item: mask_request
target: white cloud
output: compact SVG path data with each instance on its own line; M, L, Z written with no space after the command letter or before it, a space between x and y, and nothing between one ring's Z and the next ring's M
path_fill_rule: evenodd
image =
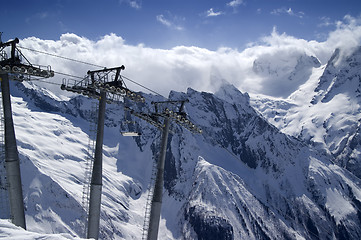
M123 2L127 4L131 7L136 9L140 9L142 5L142 1L140 0L119 0L119 3L122 4Z
M209 8L211 9L207 10L206 15L208 17L213 17L225 14L221 11L215 12L214 12L213 8Z
M227 7L228 6L235 8L242 4L243 4L243 0L234 0L232 1L227 3Z
M271 11L271 14L276 15L286 14L290 16L294 16L299 18L303 18L305 14L306 13L299 11L301 12L295 12L290 8L286 9L288 8L277 8L279 9L275 9Z
M328 17L322 16L324 17L321 17L319 18L321 22L322 23L318 24L318 27L327 27L333 25L335 25L335 23L331 21L332 20Z
M162 15L157 15L156 17L157 21L158 21L164 25L168 27L171 27L172 25L172 23L166 19L165 19L164 15L160 14Z
M131 7L138 9L142 8L141 7L141 2L135 1L130 1L129 3Z
M173 19L171 20L167 18L162 14L156 16L157 21L166 26L173 29L180 30L180 31L184 29L181 25L176 23L177 22L181 21L179 17L173 16L169 13L170 14L167 14L171 16L169 17Z
M73 58L86 62L94 63L101 66L113 67L125 65L124 75L150 88L167 96L170 90L183 91L190 87L200 91L215 92L221 83L221 79L225 79L243 91L266 94L276 97L280 89L286 86L281 78L271 78L255 72L253 66L255 60L262 61L270 66L271 70L278 69L282 72L287 72L289 68L296 64L298 57L302 55L315 56L324 64L327 62L334 50L338 47L342 49L343 54L347 54L361 43L361 25L360 20L347 15L343 20L337 23L337 28L329 34L327 40L320 42L295 38L284 33L278 33L275 27L271 34L250 45L242 51L228 48L221 48L216 51L211 51L203 48L179 46L171 49L155 49L139 45L127 45L123 38L114 34L107 35L95 41L70 33L61 35L60 40L44 40L33 37L21 40L20 45L26 47L66 57ZM84 76L89 69L94 71L95 67L60 59L29 51L23 50L24 55L34 64L50 65L54 71L80 76ZM64 76L56 74L55 78L47 80L61 83ZM147 91L131 83L126 83L130 89ZM63 93L58 86L45 85L58 93ZM299 83L287 87L294 89ZM220 79L219 83L213 79Z
M329 33L328 39L326 40L327 44L335 48L341 48L342 54L346 55L353 51L356 47L361 45L361 17L355 18L349 15L346 15L343 20L336 23L336 30Z

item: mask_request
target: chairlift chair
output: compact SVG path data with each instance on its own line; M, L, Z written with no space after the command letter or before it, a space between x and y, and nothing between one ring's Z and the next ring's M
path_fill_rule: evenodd
M134 137L139 136L142 134L138 131L138 127L135 122L132 118L130 111L124 110L124 118L123 123L125 124L121 124L120 128L121 126L120 132L122 136L130 137ZM130 130L133 129L134 129L134 131ZM129 127L132 126L133 124L133 127ZM128 112L128 114L126 113ZM123 129L122 127L123 125Z
M121 132L122 136L124 136L128 137L129 136L130 137L134 137L142 135L138 132Z

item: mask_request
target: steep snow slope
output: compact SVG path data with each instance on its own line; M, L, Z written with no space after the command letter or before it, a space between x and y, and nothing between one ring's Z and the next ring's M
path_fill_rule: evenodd
M327 151L332 154L339 165L346 168L355 174L356 176L361 177L361 164L359 139L360 133L360 107L361 99L360 90L361 73L360 69L361 63L361 48L356 48L352 54L348 55L342 54L342 50L337 49L326 65L320 68L314 70L307 82L291 95L288 99L275 101L274 100L258 98L254 101L254 105L267 119L284 132L304 140L321 150Z
M328 160L330 156L317 154L301 143L280 133L277 129L271 126L263 119L258 116L248 103L247 96L243 95L231 86L227 86L215 94L218 98L210 94L187 91L189 99L198 98L186 107L190 115L203 119L208 118L207 125L202 127L209 137L216 141L213 148L199 154L210 163L222 167L221 173L214 174L213 167L208 168L203 165L204 172L211 181L195 179L196 186L193 187L185 218L191 221L189 215L193 216L193 220L197 223L195 232L200 235L212 232L212 222L204 212L204 206L212 206L210 212L224 222L232 226L234 238L265 239L272 239L280 237L295 239L299 236L325 239L333 236L339 238L344 234L341 230L345 227L344 221L358 221L357 206L350 207L349 211L342 212L332 211L340 206L330 200L331 196L328 189L342 194L337 195L339 200L344 203L349 202L353 191L355 178L336 167ZM217 149L217 145L225 147L241 161L246 164L235 163L235 158L231 159L224 150ZM357 239L360 234L360 229L353 229L350 238ZM240 222L244 219L244 224L232 224L236 218ZM246 198L248 191L253 197L253 201ZM194 206L194 202L201 202L200 207ZM207 224L211 225L210 230L203 226ZM220 235L226 239L232 239L225 235ZM243 184L246 190L241 191ZM194 190L199 188L203 191ZM192 110L191 106L197 109Z
M185 108L192 121L203 129L203 135L195 135L172 123L168 146L165 170L165 190L160 228L160 239L359 239L361 235L361 211L361 185L353 175L332 163L332 157L326 153L318 153L302 142L282 133L263 118L250 106L249 97L230 85L224 85L215 95L190 89L185 93L171 92L170 99L190 99ZM21 160L27 220L29 230L47 233L66 233L72 236L83 236L84 225L81 195L90 132L88 120L92 118L91 100L78 96L67 101L54 98L52 94L31 84L12 85L14 119ZM141 137L127 138L119 135L119 126L125 123L121 105L107 105L107 112L104 143L104 177L100 235L102 239L141 239L144 209L146 204L148 182L151 177L153 162L158 155L160 131L139 119L135 127L143 132ZM138 110L151 111L150 101L159 101L161 97L146 95L148 101L144 104L127 103L128 107Z
M24 98L12 97L14 118L20 156L22 161L22 173L24 181L24 192L26 208L26 218L29 230L48 233L65 232L75 235L84 236L84 211L81 206L82 188L84 181L89 129L89 124L84 118L89 119L91 114L90 101L82 97L77 98L69 103L59 102L43 95L35 89L27 89L19 85L20 90L13 95L22 94ZM152 162L151 154L140 153L135 142L124 141L119 145L119 128L113 128L109 120L105 135L107 143L104 147L104 183L103 194L102 229L101 236L105 239L110 239L116 236L127 239L141 235L141 226L144 211L138 206L145 206L146 193L140 200L141 183L138 181L148 181L147 176L144 172L148 165L151 170ZM129 176L122 174L119 161L123 161L132 166L127 169ZM132 152L143 162L136 164L133 160ZM60 110L56 115L46 110ZM125 148L128 153L118 157ZM144 177L138 180L132 174ZM61 111L70 113L64 115ZM121 121L117 119L113 121Z
M34 240L38 239L47 240L67 240L71 239L75 240L79 240L82 238L75 237L69 234L64 233L60 234L47 234L28 231L25 230L20 227L18 227L9 222L8 220L0 219L0 239L9 239Z

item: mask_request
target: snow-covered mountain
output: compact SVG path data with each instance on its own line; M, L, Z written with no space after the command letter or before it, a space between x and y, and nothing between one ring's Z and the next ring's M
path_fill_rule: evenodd
M273 54L265 54L261 55L258 59L254 60L252 69L255 74L260 77L265 79L264 84L265 93L271 93L274 95L281 97L287 97L296 90L298 86L302 84L308 79L312 72L312 69L316 67L320 67L321 63L319 61L316 57L307 55L306 53L290 54L286 54L282 55L282 52L276 56Z
M360 93L361 89L361 46L350 53L345 53L340 49L336 49L334 53L326 65L317 68L313 68L311 76L307 80L301 87L287 98L282 100L269 99L265 98L255 98L253 104L270 122L286 133L303 140L321 150L334 155L336 163L352 172L357 176L361 178L360 137L360 121L361 117L360 112L361 97Z
M225 84L214 94L188 89L187 93L171 92L169 99L190 99L184 108L193 122L203 129L203 134L195 135L177 125L172 124L168 145L165 169L165 191L158 239L361 239L361 184L357 177L334 163L334 156L327 151L321 151L292 136L284 134L251 107L250 98L231 85ZM89 126L95 115L92 106L94 101L80 95L64 101L53 94L30 83L12 84L13 113L21 164L28 230L40 233L65 233L69 236L83 236L85 211L82 205L82 188L85 181L84 174L87 162L89 136L93 136ZM129 124L124 119L123 105L107 104L103 154L104 166L100 238L105 239L141 239L145 207L153 167L158 155L161 134L158 129L137 118L135 126L128 125L142 132L140 137L128 138L120 135L119 129ZM147 103L134 104L130 102L126 104L136 110L151 111L151 101L160 101L161 97L144 94ZM297 107L295 96L294 103L274 102L277 106L281 106L285 117L290 109ZM12 233L7 225L1 222L0 236L9 237ZM310 70L310 80L321 68ZM308 57L307 63L314 62L306 68L316 63L315 59ZM259 100L259 106L267 102Z

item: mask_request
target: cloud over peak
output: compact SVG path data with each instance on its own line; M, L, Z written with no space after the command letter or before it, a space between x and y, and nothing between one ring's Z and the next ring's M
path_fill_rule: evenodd
M320 60L321 64L326 64L334 50L339 47L345 55L361 43L361 28L360 19L345 15L345 18L338 22L336 29L328 34L328 38L322 42L299 39L284 33L278 33L276 28L267 36L252 44L242 51L225 47L214 51L203 48L195 47L178 46L171 49L155 49L147 47L141 44L136 46L127 44L123 38L114 34L106 35L95 41L70 33L61 35L59 40L44 40L33 37L21 40L20 46L50 53L56 55L96 64L100 66L113 67L125 65L126 69L123 74L139 83L167 96L170 90L185 91L189 87L201 91L216 92L223 78L244 92L266 94L272 96L279 96L279 90L288 85L290 90L298 87L299 82L285 84L284 78L268 77L260 71L255 70L255 62L262 65L256 66L258 70L269 66L271 70L287 71L293 67L301 56L313 56ZM24 54L32 64L49 65L57 72L80 76L84 76L88 70L95 70L95 67L60 59L30 51L22 50ZM49 80L60 84L64 76L57 74L54 78ZM129 88L136 90L146 91L131 83L127 83ZM63 94L58 86L46 85L54 91ZM172 26L163 15L159 15L159 20ZM219 82L214 80L219 78Z

